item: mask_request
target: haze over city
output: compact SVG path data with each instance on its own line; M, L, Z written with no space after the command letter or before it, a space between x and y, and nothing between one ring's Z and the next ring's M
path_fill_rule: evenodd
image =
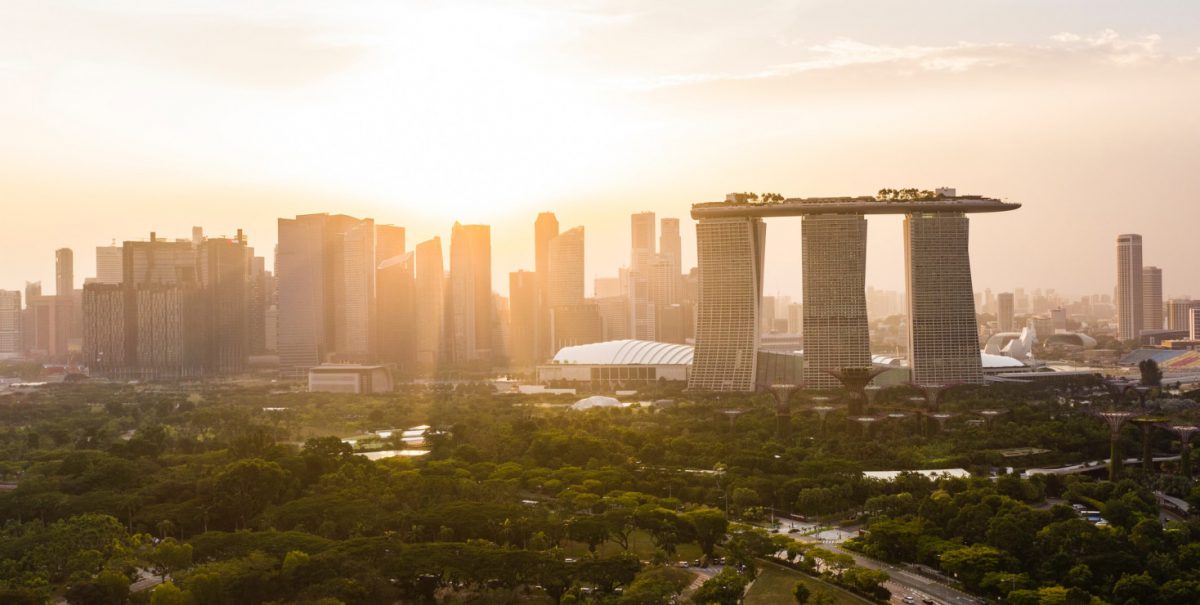
M1024 211L979 223L971 233L976 285L996 289L1049 287L1073 295L1112 291L1111 270L1089 259L1110 257L1115 226L1147 236L1147 254L1164 269L1167 296L1188 295L1200 268L1189 260L1190 226L1200 219L1193 159L1200 147L1197 9L1186 2L979 3L763 2L735 6L720 2L442 3L291 3L285 8L239 3L7 3L0 24L0 129L0 191L12 226L0 284L15 289L27 280L51 281L53 249L72 246L85 277L93 246L148 236L185 237L193 224L229 236L239 227L270 264L277 217L330 210L406 226L413 241L448 233L455 220L492 224L495 283L505 294L507 271L532 267L532 222L538 211L553 210L564 224L587 226L587 282L628 263L627 215L645 210L683 219L684 267L694 266L695 242L687 211L691 203L720 200L728 191L778 191L788 196L868 195L883 187L947 186L1024 203ZM766 292L800 296L799 275L788 268L798 255L799 221L775 221L769 229ZM873 221L867 282L879 288L902 289L899 221Z

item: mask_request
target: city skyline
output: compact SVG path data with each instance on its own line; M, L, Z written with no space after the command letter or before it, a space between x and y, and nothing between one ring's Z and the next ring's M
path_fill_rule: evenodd
M974 232L975 278L993 289L1053 287L1073 295L1108 291L1112 273L1097 265L1059 273L1057 263L1014 263L989 252L1012 251L1018 232L1027 252L1050 258L1085 258L1106 253L1115 223L1156 243L1167 297L1187 294L1200 269L1186 261L1187 227L1200 218L1188 197L1197 145L1198 57L1194 6L1160 1L1138 12L1116 1L994 5L933 2L898 13L864 1L852 20L818 2L763 2L737 12L719 4L666 3L639 10L617 3L526 3L519 12L461 2L424 7L365 4L359 11L299 5L282 12L217 2L191 8L197 19L183 18L177 4L93 6L68 22L37 2L16 4L0 27L0 48L39 51L6 53L0 79L9 95L0 103L2 199L39 212L21 212L8 244L26 253L0 267L0 286L13 289L29 278L51 285L53 249L72 247L81 266L89 266L93 247L140 237L146 232L183 233L194 223L227 235L243 227L270 262L275 218L315 212L342 213L405 226L414 241L447 236L454 221L491 224L494 234L494 283L505 290L507 269L527 268L529 215L553 209L565 223L588 228L588 282L624 262L624 216L640 210L681 217L690 204L746 189L796 195L873 192L883 187L945 185L1022 201L1023 218L1001 218ZM904 232L898 222L876 224L867 262L867 283L899 290L904 266L892 253ZM765 266L764 291L800 295L799 278L779 264ZM801 235L798 222L777 226L768 257L786 258ZM695 266L694 229L682 228L684 266ZM190 50L209 40L228 41L228 51L201 56ZM421 98L403 93L414 80L423 82ZM439 36L456 23L472 36ZM421 80L428 72L445 74L433 87ZM691 35L703 23L711 35ZM906 154L889 148L903 140Z

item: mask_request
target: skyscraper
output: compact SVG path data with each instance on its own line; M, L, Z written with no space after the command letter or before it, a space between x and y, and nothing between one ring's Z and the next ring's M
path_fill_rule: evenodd
M490 361L492 350L492 308L490 226L485 225L462 225L456 222L452 230L450 249L450 303L451 315L448 321L451 349L451 360L456 363L486 363Z
M652 297L653 277L653 265L656 258L656 219L653 211L631 214L631 261L625 285L625 293L629 300L628 308L630 313L629 326L632 338L643 340L653 340L657 337L654 314L654 301Z
M81 304L74 287L74 264L73 251L69 248L56 249L56 286L54 311L56 327L54 349L64 356L74 347L77 351L80 340L81 318Z
M1013 293L1007 292L1002 292L997 295L997 306L998 310L997 314L998 330L1002 332L1011 332L1014 328L1014 297Z
M1118 338L1123 341L1137 339L1144 326L1143 292L1142 237L1136 234L1122 234L1117 237L1117 282Z
M74 290L74 269L73 252L69 247L56 250L56 295L61 296L70 296Z
M867 222L862 214L820 214L804 216L802 226L804 349L803 378L810 388L837 388L841 382L827 372L844 368L871 368L870 345L865 293L865 277Z
M12 359L20 357L22 348L21 337L21 292L17 290L10 291L6 290L0 290L0 359Z
M912 381L919 385L928 385L983 382L978 330L974 305L969 255L969 221L963 213L944 212L940 213L909 213L904 219L906 285L909 327L909 356Z
M83 342L82 363L87 366L92 374L116 377L129 377L136 376L125 352L126 331L124 306L126 298L123 286L119 283L93 283L85 285L83 292Z
M1163 330L1163 309L1162 272L1161 268L1150 266L1144 266L1142 273L1142 297L1143 319L1142 329L1147 330Z
M583 226L578 226L559 234L549 242L548 278L547 282L548 292L547 301L552 310L555 307L582 304L584 300L585 233Z
M201 311L202 315L203 369L206 374L228 374L243 371L250 352L250 304L251 300L250 269L253 254L240 230L235 238L203 238L198 245L199 284L202 289Z
M442 345L445 337L444 316L444 294L445 272L440 238L435 237L417 245L415 249L416 261L416 273L415 277L416 289L415 303L416 337L416 364L419 371L430 375L439 368L443 356Z
M537 273L528 271L509 272L509 307L510 319L509 342L509 358L511 366L522 369L531 368L538 362L535 356L535 326L537 318Z
M278 297L278 347L281 365L289 375L302 375L309 368L329 359L361 360L371 354L375 293L374 223L372 219L359 219L344 215L310 214L278 220L279 242L277 247L276 274Z
M689 388L704 391L753 391L755 386L766 225L761 218L753 217L701 218L697 225L699 280L699 303L696 327L696 341L705 345L696 347L692 371L689 377Z
M553 355L551 334L552 328L549 298L550 262L550 242L559 235L559 224L555 215L551 212L543 212L538 215L534 225L535 235L535 252L536 296L537 307L535 311L534 354L535 362L547 360Z
M380 225L376 229L376 337L375 342L378 361L394 364L401 373L410 374L415 370L415 325L414 321L416 288L415 281L415 258L413 254L406 252L405 230L402 226Z
M654 212L642 212L631 215L631 269L645 273L649 271L650 264L656 254L656 233L655 216Z

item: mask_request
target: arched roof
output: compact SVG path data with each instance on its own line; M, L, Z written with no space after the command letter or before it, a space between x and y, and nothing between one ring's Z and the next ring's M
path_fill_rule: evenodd
M615 340L604 342L565 347L554 356L553 363L560 364L611 365L687 365L693 362L693 346L637 340Z

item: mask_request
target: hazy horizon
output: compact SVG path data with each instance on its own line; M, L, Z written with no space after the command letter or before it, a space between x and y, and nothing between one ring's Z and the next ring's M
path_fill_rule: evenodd
M75 250L77 286L94 272L94 246L149 236L188 237L193 224L216 236L244 228L252 246L271 263L276 218L314 212L343 213L407 227L409 246L436 235L447 242L453 222L492 224L494 284L504 293L509 271L533 268L533 222L538 211L554 211L564 229L583 224L587 232L587 284L629 262L629 213L643 211L683 219L684 268L694 265L695 247L689 204L720 199L729 191L777 191L787 196L868 195L883 187L947 187L1023 203L1019 212L971 217L975 289L1052 288L1070 295L1112 292L1117 233L1138 232L1145 238L1145 264L1163 267L1165 296L1193 294L1200 267L1190 260L1191 226L1200 221L1194 161L1200 151L1200 35L1193 29L1200 7L1174 2L922 2L899 9L886 2L763 2L735 6L719 2L616 2L293 3L284 11L229 2L189 3L82 2L67 7L20 1L6 7L0 25L0 129L0 193L11 220L0 288L19 289L27 279L53 290L55 248ZM800 296L798 219L769 221L766 293ZM886 289L903 288L900 219L871 218L867 283Z

